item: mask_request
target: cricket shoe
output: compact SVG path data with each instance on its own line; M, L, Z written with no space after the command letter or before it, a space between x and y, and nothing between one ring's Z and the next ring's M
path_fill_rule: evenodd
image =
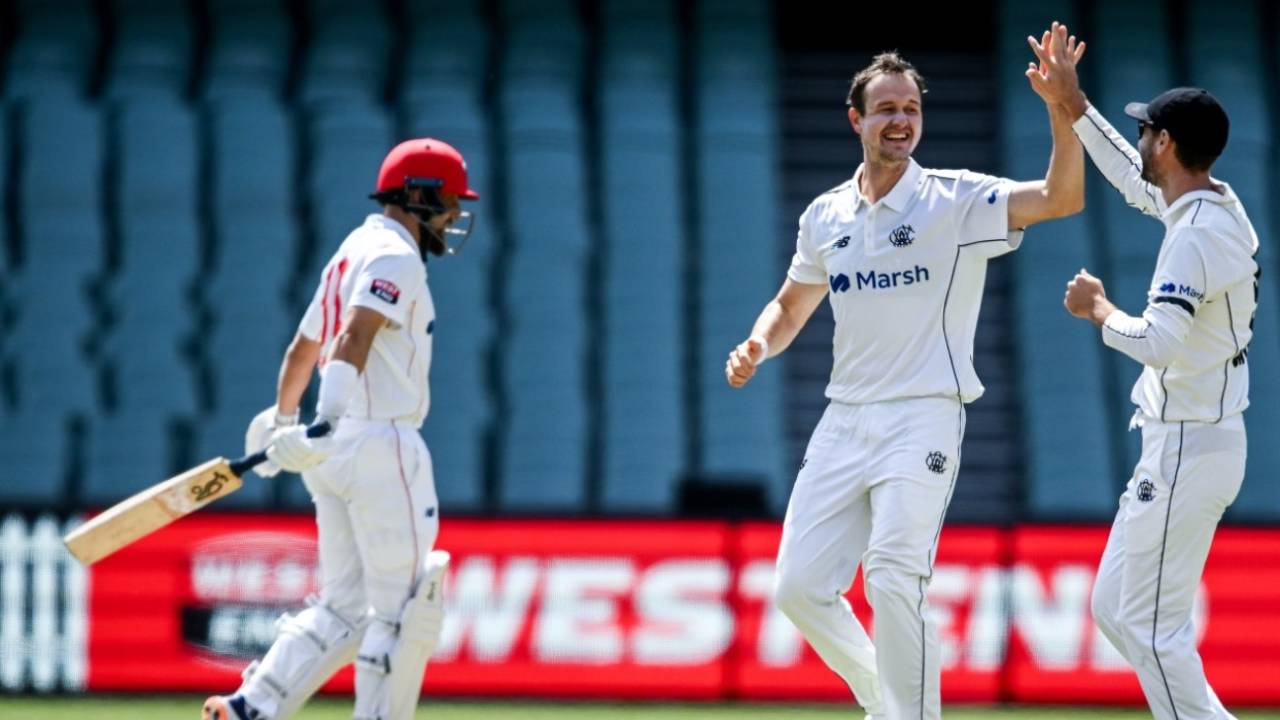
M205 702L202 709L202 720L259 720L263 717L247 704L242 696L238 695L230 696L211 696Z

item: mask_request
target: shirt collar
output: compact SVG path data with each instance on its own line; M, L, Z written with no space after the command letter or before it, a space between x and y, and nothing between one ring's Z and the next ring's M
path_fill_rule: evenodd
M1219 204L1228 204L1237 201L1235 193L1227 183L1214 179L1213 182L1223 188L1223 193L1210 189L1192 191L1185 193L1167 207L1162 216L1165 221L1172 222L1192 203L1203 200Z
M880 203L900 214L906 207L910 199L914 194L923 170L914 159L910 158L907 170L899 179L889 193L881 198ZM870 205L866 197L861 193L859 180L864 169L865 163L859 165L853 177L853 189L859 203L866 202Z
M385 215L375 213L367 216L365 223L365 227L385 229L393 232L411 247L416 253L420 253L419 245L407 229L399 222Z

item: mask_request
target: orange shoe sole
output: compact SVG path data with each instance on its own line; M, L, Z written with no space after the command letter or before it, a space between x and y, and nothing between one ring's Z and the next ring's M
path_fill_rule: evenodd
M234 714L227 705L226 699L220 696L214 696L207 699L204 704L202 710L201 720L236 720Z

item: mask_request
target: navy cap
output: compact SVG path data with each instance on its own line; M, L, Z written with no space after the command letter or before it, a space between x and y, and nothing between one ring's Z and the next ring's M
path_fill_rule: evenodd
M1202 88L1181 87L1165 91L1147 103L1130 102L1125 108L1125 114L1149 125L1158 130L1167 130L1179 147L1192 152L1195 156L1217 158L1226 146L1229 132L1229 120L1225 111L1214 96Z

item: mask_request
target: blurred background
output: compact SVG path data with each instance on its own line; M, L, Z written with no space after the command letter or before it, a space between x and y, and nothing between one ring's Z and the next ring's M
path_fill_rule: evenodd
M86 572L67 558L56 538L86 512L100 509L210 456L238 454L249 418L273 402L278 362L330 253L375 205L366 199L383 156L399 139L430 134L461 149L481 197L476 234L459 257L430 261L429 280L438 310L428 440L444 517L441 541L480 577L456 615L483 621L526 588L538 598L516 619L507 656L457 624L455 656L428 675L427 692L515 696L839 699L846 693L764 602L777 530L805 442L824 406L833 320L824 305L786 355L737 393L723 382L722 362L784 279L799 214L814 196L850 177L862 155L843 108L850 76L882 50L900 49L929 80L920 163L1029 179L1043 177L1050 149L1046 112L1021 75L1031 56L1024 40L1058 18L1089 43L1081 79L1094 105L1132 137L1122 106L1181 83L1208 87L1231 113L1231 141L1214 174L1234 186L1260 235L1261 298L1252 346L1249 473L1207 573L1200 611L1209 673L1227 702L1280 705L1273 667L1280 645L1280 482L1278 260L1270 232L1280 220L1280 150L1273 119L1280 108L1280 5L1264 0L1065 0L834 8L811 2L611 0L258 0L5 0L0 7L0 685L6 691L200 689L226 680L271 638L270 619L305 596L313 577L282 585L286 567L313 567L307 496L297 479L256 480L198 517ZM970 407L962 468L944 535L932 602L948 614L947 700L1136 702L1136 683L1097 640L1087 614L1088 588L1117 499L1139 454L1127 392L1140 369L1060 309L1063 284L1087 266L1130 313L1141 309L1163 228L1130 208L1091 168L1085 213L1033 228L1019 252L991 263L974 358L988 392ZM619 654L595 654L600 638L566 633L563 657L538 645L547 612L565 612L548 577L576 558L595 570L623 560L629 574L588 592L618 598L617 613L579 617L618 626ZM671 578L671 563L694 579L665 594L678 631L644 640L645 577ZM159 666L212 668L206 679L157 680ZM709 672L695 692L669 672L697 665ZM118 631L131 622L166 628L143 640ZM521 684L492 668L519 661L530 676ZM785 635L789 657L758 650ZM564 677L603 667L598 684ZM678 644L699 632L710 639L696 651ZM537 551L525 546L520 529L545 538ZM146 648L157 665L129 665Z

